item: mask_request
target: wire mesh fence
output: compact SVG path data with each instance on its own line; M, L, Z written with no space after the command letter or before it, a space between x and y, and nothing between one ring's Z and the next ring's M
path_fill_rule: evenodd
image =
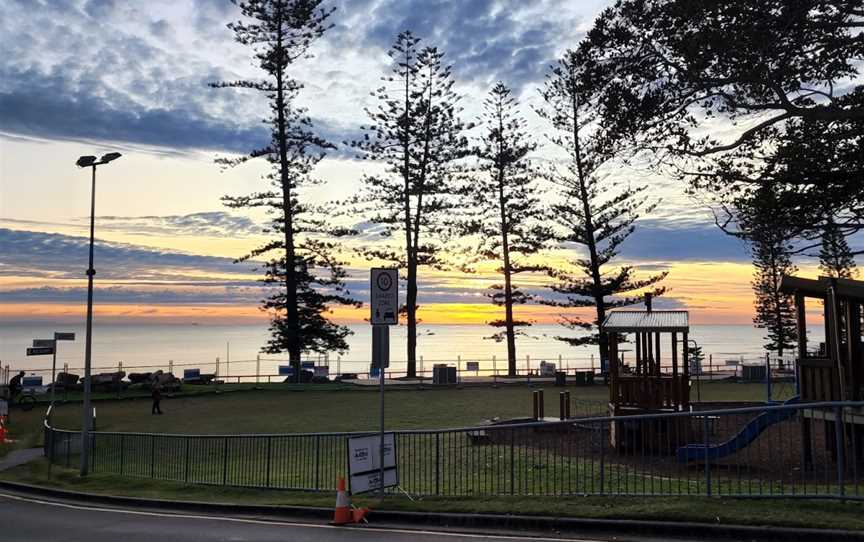
M864 402L833 402L611 417L581 417L558 422L506 423L459 429L395 431L400 489L414 495L475 496L588 495L800 497L834 497L854 499L862 498L861 470L864 466ZM316 491L333 489L337 477L347 476L347 438L365 433L324 433L265 435L187 435L99 432L91 433L90 472L190 483ZM77 466L81 434L45 425L45 453L53 465Z

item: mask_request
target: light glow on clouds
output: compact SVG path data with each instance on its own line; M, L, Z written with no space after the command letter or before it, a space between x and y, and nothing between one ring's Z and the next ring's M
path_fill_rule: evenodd
M231 262L261 242L264 214L242 214L221 208L220 196L261 190L267 166L260 160L223 172L212 161L217 154L244 152L260 146L268 136L260 121L268 107L254 92L207 88L207 82L260 77L247 49L236 43L225 25L240 15L228 0L72 0L62 1L0 0L0 46L5 53L0 63L0 254L0 289L3 319L81 319L84 306L89 175L72 167L77 156L119 149L124 158L100 170L97 197L97 313L119 319L257 321L266 317L255 305L265 294L252 267ZM522 99L529 126L538 130L544 125L530 110L547 69L565 49L576 45L607 1L524 0L332 0L334 27L313 47L314 58L298 64L295 76L307 86L300 97L322 134L336 144L357 137L374 90L387 70L387 50L397 32L410 28L427 43L443 49L452 63L466 119L475 117L489 88L500 78ZM674 181L633 169L615 172L620 179L648 185L664 202L623 247L622 261L670 271L668 304L693 308L696 322L748 322L751 315L750 268L746 247L717 231L707 209L688 198ZM500 313L483 294L497 279L489 270L476 276L426 271L421 276L421 318L428 323L489 321ZM353 160L343 148L321 163L316 173L326 182L306 194L318 202L354 192L363 173L379 170L382 166ZM348 286L361 300L366 294L366 261L347 254L351 275ZM519 309L519 315L542 322L556 321L556 310L534 305ZM345 321L362 321L365 311L338 308L335 315ZM545 278L519 278L531 292L542 292ZM578 256L571 250L548 255L560 261ZM555 153L546 147L537 156L548 159Z

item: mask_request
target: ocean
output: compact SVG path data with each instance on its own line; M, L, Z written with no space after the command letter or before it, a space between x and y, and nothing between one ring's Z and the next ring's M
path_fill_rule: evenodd
M278 366L286 363L287 355L258 354L267 337L267 325L147 325L102 324L93 326L93 372L117 370L120 363L127 373L172 368L179 377L183 368L199 368L206 373L215 372L218 357L219 376L235 378L278 373ZM488 325L422 325L418 343L419 369L431 370L433 363L459 363L462 369L469 360L479 362L481 370L506 370L506 345L483 338L493 333ZM58 367L68 364L71 372L81 373L84 355L84 326L39 324L3 324L0 328L0 367L43 373L51 367L51 356L26 356L25 351L33 339L53 337L55 331L76 332L76 341L58 343ZM595 347L572 347L553 338L568 331L557 325L537 325L530 328L531 337L520 337L516 343L520 371L529 366L535 370L542 360L566 369L599 367ZM709 354L715 364L722 364L729 359L755 362L764 358L763 331L748 325L692 325L690 338L702 346L707 361ZM352 325L348 353L312 357L317 363L329 365L331 373L344 372L368 373L371 354L371 327L367 325ZM402 372L405 367L405 328L399 325L391 330L391 371ZM632 357L631 345L623 345L625 360ZM808 340L813 344L823 339L812 335ZM667 356L669 347L665 342L662 346Z

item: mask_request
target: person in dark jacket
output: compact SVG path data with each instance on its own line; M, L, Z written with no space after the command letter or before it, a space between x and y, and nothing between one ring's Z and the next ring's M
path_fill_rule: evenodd
M161 410L160 404L162 396L161 391L161 387L157 380L152 385L151 392L152 402L151 415L162 415L163 413Z
M23 388L22 380L25 375L25 371L20 371L17 375L11 378L9 382L9 404L12 405L16 401L17 397L21 392Z

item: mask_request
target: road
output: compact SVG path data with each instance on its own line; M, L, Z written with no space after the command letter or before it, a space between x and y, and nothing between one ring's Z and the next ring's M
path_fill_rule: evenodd
M586 542L600 542L609 538L579 538L521 535L492 535L392 528L378 528L372 525L353 528L335 527L324 524L248 518L169 513L150 510L125 509L47 500L0 492L0 539L4 542L80 541L85 542L148 542L156 540L167 542L251 541L262 542L335 542L340 541L364 542L383 541L394 542L471 541L509 542L530 541L559 542L563 540Z

